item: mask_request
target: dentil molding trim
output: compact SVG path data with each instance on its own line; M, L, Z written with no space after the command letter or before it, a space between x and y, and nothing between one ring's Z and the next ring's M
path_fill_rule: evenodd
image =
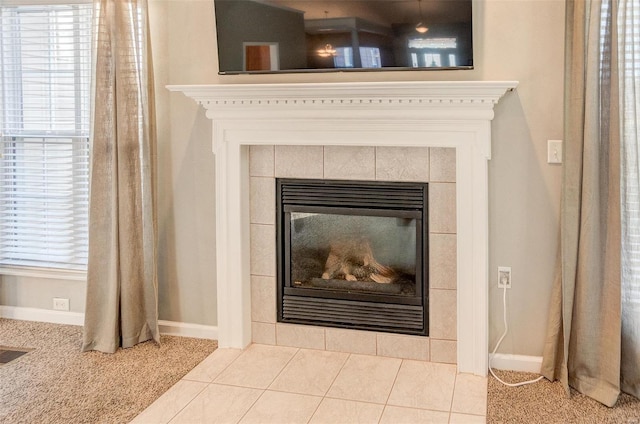
M207 110L209 118L214 119L221 117L231 108L248 108L256 112L267 110L290 110L299 112L304 109L337 111L341 108L382 109L390 109L398 111L431 108L449 108L459 115L461 111L481 111L490 112L489 120L493 117L492 108L506 92L518 86L516 81L454 81L450 82L430 81L414 82L299 83L293 84L230 84L208 85L171 85L166 88L172 91L178 91L195 100Z

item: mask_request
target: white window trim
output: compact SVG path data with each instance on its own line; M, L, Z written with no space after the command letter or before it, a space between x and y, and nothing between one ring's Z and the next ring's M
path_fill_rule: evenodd
M50 5L54 5L87 4L92 3L92 0L2 0L1 6L5 7L18 6L33 6Z
M86 282L87 278L87 272L85 271L65 269L28 267L4 266L0 268L0 275L38 278L49 279L63 280L82 281Z

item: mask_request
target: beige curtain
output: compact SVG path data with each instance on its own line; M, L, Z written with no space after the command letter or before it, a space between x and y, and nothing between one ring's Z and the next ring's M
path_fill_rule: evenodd
M149 38L147 4L145 0L94 0L94 11L96 15L94 91L89 228L89 248L87 294L83 343L82 349L114 352L121 346L126 348L150 339L159 341L157 313L156 237L157 229L154 199L155 139L153 79Z
M565 159L563 181L559 270L554 285L542 374L550 380L560 379L568 392L570 386L610 407L616 403L621 387L622 348L621 277L621 165L620 161L621 129L620 62L618 52L625 52L625 39L617 22L625 19L618 6L626 0L568 0L566 22L565 103Z

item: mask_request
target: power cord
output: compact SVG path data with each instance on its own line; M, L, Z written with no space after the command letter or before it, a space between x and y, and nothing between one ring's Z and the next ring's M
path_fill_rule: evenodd
M503 310L504 332L498 341L489 359L489 370L493 376L495 378L501 383L507 386L512 387L516 387L534 383L540 381L545 377L541 376L533 380L526 381L517 383L508 383L499 378L494 372L491 366L491 362L499 346L508 332L507 314L506 297L506 293L507 289L506 284L503 289Z

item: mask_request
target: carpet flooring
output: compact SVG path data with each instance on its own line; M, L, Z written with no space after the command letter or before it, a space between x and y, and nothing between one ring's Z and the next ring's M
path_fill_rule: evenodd
M0 319L0 346L33 350L20 357L0 366L0 423L52 423L127 423L137 415L217 348L216 341L177 337L163 336L160 347L150 341L111 355L94 352L80 353L82 327ZM614 408L609 408L574 391L568 399L561 385L544 380L534 384L515 388L504 386L492 377L488 378L487 423L568 424L640 424L640 401L623 393ZM496 371L503 380L513 382L535 378L533 374L506 371Z
M488 386L487 423L567 424L640 424L640 400L626 394L622 394L613 408L609 408L590 398L572 389L570 399L559 382L550 382L545 379L533 384L517 387L509 387L502 384L493 377L489 377ZM512 383L534 379L539 375L510 371L496 371L497 375L504 381Z
M66 423L127 423L154 401L194 367L217 348L216 341L178 337L163 336L159 346L152 342L143 343L129 349L122 349L113 354L94 352L80 353L82 327L4 319L0 319L0 346L9 346L17 348L34 348L29 353L0 366L0 423Z

